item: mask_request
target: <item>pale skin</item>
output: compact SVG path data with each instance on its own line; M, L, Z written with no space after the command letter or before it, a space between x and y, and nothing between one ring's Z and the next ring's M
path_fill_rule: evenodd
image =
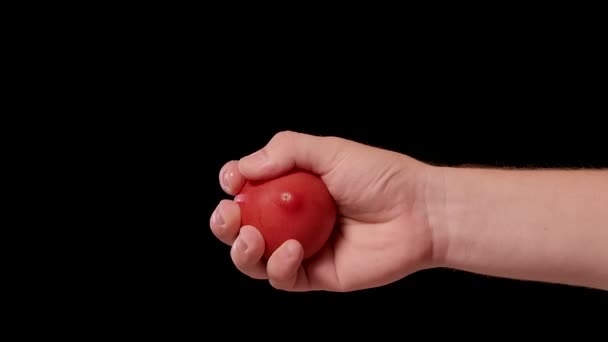
M608 170L500 170L468 167L454 168L433 166L402 154L335 137L320 137L294 132L280 132L256 153L227 163L220 169L219 184L228 195L237 195L247 179L267 179L278 176L295 166L312 171L322 178L337 203L339 223L334 238L314 257L304 260L302 246L295 240L286 241L266 262L262 258L265 240L254 226L241 226L239 206L232 200L222 200L212 215L210 221L211 230L218 239L231 246L230 255L237 269L249 277L268 280L275 288L288 291L352 291L382 286L399 280L416 271L437 267L446 267L493 276L587 287L608 290Z

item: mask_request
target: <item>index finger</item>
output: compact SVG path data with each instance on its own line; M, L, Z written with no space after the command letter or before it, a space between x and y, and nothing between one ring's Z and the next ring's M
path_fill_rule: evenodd
M238 161L232 160L225 164L220 170L219 175L219 182L222 189L228 194L233 196L240 192L246 181L245 177L240 173L238 165Z

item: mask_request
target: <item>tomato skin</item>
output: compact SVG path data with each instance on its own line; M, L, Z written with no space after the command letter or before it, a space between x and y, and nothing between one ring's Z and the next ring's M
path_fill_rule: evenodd
M276 178L265 181L247 181L245 185L237 197L241 212L241 225L251 225L258 229L264 238L265 242L264 258L267 260L273 252L289 239L295 239L303 245L305 259L309 258L317 253L328 241L336 221L336 205L330 193L320 177L306 171L296 169Z

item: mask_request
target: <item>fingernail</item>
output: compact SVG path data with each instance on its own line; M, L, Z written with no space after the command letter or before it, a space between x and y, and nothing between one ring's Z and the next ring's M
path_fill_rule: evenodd
M267 162L268 161L268 157L265 151L264 150L260 150L244 158L247 162L256 164L261 165Z
M222 184L224 188L228 189L230 186L230 179L232 178L233 174L233 172L228 172L228 170L224 170L222 176Z
M224 220L222 216L219 211L219 207L218 209L217 207L213 214L213 218L214 222L218 225L222 225L224 224Z
M244 252L247 250L247 244L244 240L243 238L238 238L236 241L236 246L235 246L239 251Z

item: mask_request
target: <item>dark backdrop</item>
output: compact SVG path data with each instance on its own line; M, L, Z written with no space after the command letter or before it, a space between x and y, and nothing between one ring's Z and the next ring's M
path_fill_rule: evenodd
M148 16L141 5L136 12L111 11L125 16L125 29L110 16L92 24L99 35L66 23L67 35L37 30L50 35L49 44L30 56L37 62L24 68L44 81L24 75L21 82L60 94L32 95L24 103L40 103L44 108L38 117L20 116L52 137L35 143L35 150L49 150L49 156L29 171L53 188L41 202L57 205L46 213L33 213L45 221L23 230L29 235L34 227L44 232L40 243L51 251L36 256L36 265L49 266L44 273L25 267L20 272L38 275L34 280L18 277L31 291L22 296L13 296L21 310L74 332L84 328L91 334L114 332L112 328L130 328L130 334L169 332L173 341L182 330L200 339L246 333L248 339L275 335L275 318L284 318L304 330L318 334L317 323L332 324L335 332L381 331L389 325L381 321L392 318L391 328L435 334L418 323L428 321L438 330L453 319L465 319L459 330L479 330L478 319L500 317L498 333L553 314L568 319L602 315L595 310L608 307L606 291L500 279L445 269L422 271L385 287L350 293L286 293L240 274L231 263L228 247L214 238L208 227L209 217L220 199L229 197L218 186L218 171L227 160L239 158L263 146L278 131L287 129L314 134L335 135L402 152L426 162L445 165L478 164L500 167L608 167L606 128L606 55L591 20L577 33L569 17L535 12L533 28L516 32L523 20L514 16L490 28L495 12L471 10L483 23L447 12L457 23L444 23L443 19L411 21L418 13L396 20L379 16L381 24L367 23L371 16L345 15L353 24L327 17L328 29L309 17L287 29L292 12L285 11L269 19L244 11L242 17L257 21L252 24L234 16L238 7L223 13L188 9ZM49 333L33 321L24 321L30 331ZM260 319L263 325L242 329L250 319ZM45 119L58 125L68 133L46 126ZM52 77L37 73L36 67L50 70ZM22 195L39 200L38 194L25 190ZM359 320L336 323L345 316ZM30 257L25 249L15 258ZM564 327L550 322L551 331ZM36 156L19 152L28 161ZM559 23L540 23L546 17ZM8 310L9 318L23 317ZM56 245L47 235L63 242ZM59 197L69 196L69 205ZM375 318L381 324L366 324ZM63 74L70 68L74 77ZM59 148L49 142L60 140Z
M470 60L453 59L422 55L410 60L387 59L361 69L347 60L335 60L330 57L323 62L291 64L287 61L276 60L261 62L259 69L250 64L239 66L237 57L226 57L234 62L210 92L219 106L208 113L220 121L205 129L201 153L195 153L203 163L202 170L200 219L195 226L201 229L203 254L200 265L195 266L203 278L200 285L210 286L215 290L205 293L205 299L219 299L229 309L233 304L279 312L291 312L309 309L382 318L391 308L412 313L436 309L447 317L471 312L476 317L504 313L513 308L518 312L542 314L557 312L568 317L608 304L606 293L588 289L493 278L452 270L438 269L419 272L389 286L346 294L320 293L288 293L272 289L265 281L253 280L239 273L231 263L228 247L215 239L208 228L208 218L220 199L230 197L222 193L218 183L218 171L227 160L239 158L263 146L276 132L286 129L314 134L335 135L408 154L423 161L443 165L479 164L497 167L608 167L603 119L606 108L595 86L570 68L558 69L560 62L539 56L519 60L491 58ZM575 67L586 71L584 63L577 63Z
M349 293L291 293L275 290L264 281L250 279L237 271L230 261L229 247L214 238L208 227L209 217L220 199L229 198L218 186L218 173L224 162L244 156L263 146L276 132L286 129L314 134L334 135L405 153L426 162L444 165L479 164L500 167L608 167L604 122L606 110L605 96L595 84L601 72L597 53L590 51L580 60L556 59L553 52L544 53L533 44L510 50L488 43L481 55L476 47L444 42L443 48L455 53L432 52L423 48L401 53L389 42L360 55L355 41L349 50L328 45L308 51L286 43L280 53L256 39L245 38L220 41L213 50L193 55L200 59L174 64L162 91L143 100L161 114L142 121L137 130L151 139L139 140L129 158L137 159L143 153L151 158L146 170L132 176L135 182L145 178L144 193L153 203L139 218L146 218L137 244L146 250L137 254L125 274L141 281L121 292L138 299L131 302L138 312L150 312L161 317L175 316L184 324L214 321L229 322L236 331L244 319L259 318L270 324L268 316L288 318L311 309L317 314L304 316L313 322L332 322L343 315L368 319L407 315L444 322L454 318L478 319L503 315L515 308L515 314L507 314L514 321L527 312L539 317L553 312L571 319L608 305L606 293L589 289L494 278L452 270L438 269L419 272L385 287ZM329 321L316 318L324 312ZM177 55L188 57L190 50ZM154 120L152 130L146 126Z

